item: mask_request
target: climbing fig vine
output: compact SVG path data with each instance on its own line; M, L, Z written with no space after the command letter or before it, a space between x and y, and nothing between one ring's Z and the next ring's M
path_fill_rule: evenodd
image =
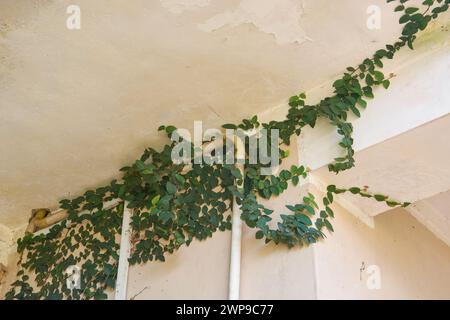
M19 267L16 280L7 294L6 299L106 299L108 290L114 288L117 275L119 244L122 218L125 202L132 211L131 224L132 231L130 264L139 264L157 260L164 261L167 254L173 253L181 246L190 244L194 239L203 240L209 238L218 230L223 231L231 229L230 207L235 200L242 210L241 218L249 228L256 228L256 238L290 247L310 245L325 237L324 230L333 231L331 220L334 216L331 206L336 194L348 193L384 202L390 207L405 206L410 204L393 200L384 195L370 193L358 187L343 189L330 184L323 199L317 199L310 193L295 203L286 205L286 213L281 214L276 224L271 223L273 211L262 205L258 200L276 197L308 176L308 168L294 166L275 175L261 175L262 164L250 164L247 143L244 173L234 164L191 165L175 164L170 157L175 144L173 141L159 151L149 148L132 164L121 169L123 176L120 181L114 180L108 185L89 191L74 199L60 200L60 207L70 214L64 223L53 226L48 233L28 234L18 241ZM418 32L425 29L431 21L447 10L450 0L425 0L420 7L408 6L408 0L386 0L395 3L395 11L400 13L399 23L403 25L402 33L397 41L382 48L356 66L348 67L341 78L333 82L334 94L313 105L307 105L304 92L289 99L287 114L285 120L259 124L258 118L244 119L240 124L225 124L223 128L249 130L254 129L279 130L280 163L289 155L287 149L293 136L299 136L305 126L314 128L318 119L327 119L341 137L339 144L343 149L343 154L328 166L329 171L336 173L355 167L352 132L354 126L347 120L349 112L360 118L361 111L374 96L374 88L381 86L388 90L393 75L386 75L381 71L384 59L392 59L399 50L406 46L412 49ZM82 275L80 289L68 289L66 282L67 278L66 269L72 265L80 266ZM160 126L160 130L170 138L177 128L173 126ZM105 203L114 199L119 200L116 206L106 208Z

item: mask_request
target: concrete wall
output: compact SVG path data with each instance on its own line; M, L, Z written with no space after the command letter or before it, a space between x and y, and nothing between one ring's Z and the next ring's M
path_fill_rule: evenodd
M217 231L212 238L202 241L193 241L189 247L183 247L175 253L166 257L166 262L151 262L143 265L130 267L129 271L127 299L133 299L137 300L146 299L226 299L228 294L228 279L231 233Z
M241 299L450 299L450 248L429 231L405 210L397 209L375 217L375 229L370 228L338 205L334 205L336 217L333 221L335 233L327 235L327 239L312 247L291 249L271 244L266 246L261 240L254 239L254 231L244 227L242 254L241 279ZM143 299L226 299L228 275L230 233L218 233L210 240L203 242L195 242L188 248L183 248L177 253L168 257L165 263L152 263L130 268L128 298ZM286 203L293 203L298 197L293 192L273 204L272 208L279 210ZM370 289L366 283L375 277L373 264L380 270L380 289Z
M375 227L371 228L335 203L336 217L333 222L335 233L327 235L327 239L312 247L289 249L271 244L265 245L263 241L255 239L255 231L244 226L243 231L241 267L241 299L433 299L450 299L450 248L402 208L374 217ZM165 263L153 263L130 268L128 298L145 299L223 299L227 297L230 233L218 233L205 242L195 242L188 248L184 247L178 252L168 257ZM273 211L274 225L279 214L285 212L285 205L299 202L305 192L311 191L320 199L322 194L311 184L290 188L278 198L263 203ZM371 279L372 265L376 265L380 271L381 289L369 290L366 282ZM299 162L297 141L293 140L290 157L283 165L283 169Z
M255 231L244 226L243 231L241 277L241 299L409 299L450 299L450 247L446 245L407 212L401 208L375 217L375 228L371 228L336 203L334 207L336 217L333 222L335 233L327 235L327 239L312 247L289 249L271 244L267 245L254 237ZM231 232L217 232L212 238L201 242L195 241L188 247L183 247L174 254L166 257L166 263L156 262L130 267L127 299L226 299L228 292L229 264ZM275 210L273 214L275 224L279 214L285 212L284 205L299 202L305 192L310 191L321 199L321 193L310 184L290 188L278 198L264 203L268 208ZM370 276L368 269L375 264L380 270L381 289L369 290L366 284ZM291 148L291 156L283 165L284 169L300 161L295 139ZM9 271L7 282L13 282L17 255L11 255L9 261ZM8 288L4 286L0 290L0 298Z
M241 299L248 299L450 299L450 248L437 238L405 210L399 209L375 217L375 229L370 228L340 207L335 205L336 218L332 221L336 232L327 235L327 239L313 247L290 250L280 246L266 245L261 241L254 238L254 231L244 227L242 255L241 284ZM184 247L174 254L167 257L166 262L149 263L141 266L130 267L127 299L227 299L228 281L230 232L218 232L212 238L202 242L194 241L190 247ZM372 291L366 286L371 274L368 270L371 265L377 265L380 271L381 289ZM8 273L5 283L11 283L14 279L17 255L13 254L9 256ZM273 204L278 209L286 202L292 203L298 197L291 195ZM0 286L0 300L8 289L8 285Z
M130 268L127 298L131 298L138 294L137 299L226 299L228 295L229 264L231 232L224 233L218 232L212 238L202 242L193 242L189 248L184 247L178 252L167 257L166 262L149 263L142 266L134 266ZM242 240L241 275L241 299L312 299L316 298L313 253L312 248L289 250L281 246L265 245L263 241L255 239L255 231L244 226ZM267 207L274 210L274 224L276 224L277 216L283 211L285 204L297 201L306 190L300 186L296 188L292 186L274 201L264 202ZM296 140L293 139L290 158L286 160L281 169L287 168L298 162Z
M264 241L255 239L256 229L250 229L244 224L242 242L241 279L241 299L314 299L316 295L314 268L314 259L313 248L299 248L289 249L285 246L270 244L266 245ZM299 203L308 190L306 185L300 183L296 188L292 185L282 194L277 198L260 202L273 211L272 216L271 227L275 229L279 215L288 213L285 205ZM290 157L283 162L281 169L287 169L298 162L297 139L292 139Z
M314 247L317 283L317 299L450 299L450 247L437 238L405 210L397 209L375 217L375 228L371 229L338 206L336 206L336 218L333 223L336 232ZM370 267L374 265L380 272L380 289L368 289L367 283L372 281L377 276Z
M6 262L5 266L7 267L7 272L2 281L0 281L0 300L4 299L5 294L9 291L10 287L10 284L14 282L16 279L16 275L18 270L17 263L19 256L16 252L11 252L8 256L7 254Z
M133 162L147 146L158 147L167 142L156 130L162 124L172 124L180 128L192 128L194 120L203 120L206 127L218 127L225 123L233 123L286 101L290 95L313 87L340 74L347 66L357 63L386 43L392 42L399 33L398 16L384 0L302 0L240 0L218 1L156 0L150 1L88 0L30 1L0 0L0 138L2 149L0 160L0 222L13 229L27 223L32 208L55 206L61 198L76 196L88 189L107 183L118 175L118 169ZM383 29L370 31L366 26L367 7L374 4L382 6ZM81 30L66 29L66 20L71 16L65 12L69 5L79 5L81 12Z
M7 269L6 274L0 275L0 299L4 298L4 294L9 290L9 284L15 281L15 276L18 270L17 269L18 254L16 253L17 249L16 243L18 238L22 236L24 232L24 229L20 229L12 230L0 224L0 261Z
M254 233L245 228L243 239L241 274L241 299L313 299L317 298L314 259L314 252L313 248L300 248L288 249L287 247L279 246L273 244L265 245L263 240L255 240Z

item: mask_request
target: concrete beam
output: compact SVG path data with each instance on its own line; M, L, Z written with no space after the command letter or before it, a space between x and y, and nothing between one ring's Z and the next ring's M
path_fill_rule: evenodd
M421 223L441 240L449 246L450 246L450 210L448 209L448 205L450 198L450 191L442 193L427 199L422 200L405 209L408 211Z
M450 169L448 165L448 159L450 159L450 148L448 148L448 138L450 134L450 115L437 120L359 152L355 155L356 161L356 167L336 175L323 168L314 171L318 178L328 184L334 184L341 187L357 186L359 187L368 186L369 192L385 194L399 201L413 203L450 190ZM368 215L373 216L392 209L386 205L369 199L356 197L349 195L343 195L350 201Z
M363 150L430 122L445 116L450 113L450 92L448 88L448 76L450 69L450 47L446 46L439 50L423 56L410 63L394 68L384 67L386 72L393 72L398 75L391 81L391 86L388 91L380 87L374 91L376 99L368 101L367 109L361 112L362 116L357 119L351 118L354 129L354 147L356 152ZM305 128L301 145L301 162L307 164L313 170L327 165L335 158L341 156L343 152L338 145L340 138L335 129L325 121L319 121L315 128ZM318 101L317 97L324 97L331 86L331 83L315 89L311 91L313 101Z

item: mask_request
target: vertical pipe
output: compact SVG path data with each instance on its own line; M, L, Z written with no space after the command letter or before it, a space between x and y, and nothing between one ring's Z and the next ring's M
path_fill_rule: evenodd
M234 198L233 203L232 229L231 250L230 260L229 281L229 300L238 300L240 295L240 286L241 248L242 226L242 221L240 217L241 214L239 206Z
M130 255L131 244L130 240L131 234L131 228L130 224L131 214L130 209L127 208L129 202L125 202L124 205L121 238L119 256L119 261L117 277L116 284L115 296L115 300L126 300L127 285L128 279L128 275L129 263L128 259Z
M241 210L234 196L232 211L232 227L231 246L230 259L229 282L229 300L238 300L240 297L240 280L241 258L241 247L242 229ZM245 159L245 146L240 138L236 137L235 141L237 150L237 155L236 159L238 164L236 166L241 172L242 177L244 177L244 164L239 164L239 160ZM241 190L243 186L243 180L236 186Z

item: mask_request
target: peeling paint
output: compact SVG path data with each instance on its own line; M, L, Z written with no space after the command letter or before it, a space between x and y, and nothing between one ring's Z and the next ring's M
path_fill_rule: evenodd
M7 227L1 224L0 225L0 263L7 265L8 260L8 256L10 252L11 247L13 243L13 236L11 230Z
M336 2L308 0L301 1L271 0L249 1L164 0L158 1L133 1L83 0L77 1L85 14L80 32L73 32L65 29L65 1L33 0L0 0L0 7L0 45L0 139L2 146L0 161L0 222L12 230L27 225L30 208L53 206L60 200L118 177L117 169L132 161L149 145L158 148L164 144L164 135L155 134L160 124L170 123L179 127L192 125L193 121L201 119L208 128L215 128L226 122L234 122L282 103L282 107L276 109L279 120L285 117L285 99L294 92L308 91L311 102L320 97L331 87L330 80L351 64L372 52L364 21L350 21L347 17L365 11L365 3L346 0ZM392 68L397 72L400 67L411 75L405 77L411 83L422 68L424 54L436 63L449 60L444 50L438 53L439 45L432 44L448 42L448 33L437 29L432 42L418 43L415 53L402 52ZM445 109L445 90L437 90L431 83L417 90L430 108L422 115L428 119ZM197 25L226 11L230 13L230 23L243 23L234 28L225 22L223 29L210 33L199 30ZM397 29L386 27L375 38L380 43L386 43L397 36ZM408 103L394 102L409 107L419 101L415 95L408 95L410 88L396 84L397 90L408 99ZM304 160L316 164L321 154L321 150L301 153ZM302 41L304 32L316 42L280 46L276 42ZM443 76L441 67L432 71L434 83ZM393 15L386 25L397 26L397 17ZM325 84L322 90L309 90L319 84ZM332 148L334 141L325 139L332 145L319 144L325 148ZM434 90L440 95L423 95ZM397 123L384 128L399 128ZM393 101L381 103L387 108ZM380 136L390 136L384 129Z
M226 26L236 27L242 24L249 23L254 25L262 32L273 35L277 43L281 45L285 44L296 43L300 44L310 39L300 25L299 18L303 15L304 11L301 1L289 0L267 1L263 2L259 0L242 0L234 11L228 11L215 15L202 24L198 26L200 30L207 32L212 32Z
M210 4L210 0L160 0L161 4L165 8L170 12L176 14L180 14L184 12L185 11L193 9L200 7L205 7L209 5Z

